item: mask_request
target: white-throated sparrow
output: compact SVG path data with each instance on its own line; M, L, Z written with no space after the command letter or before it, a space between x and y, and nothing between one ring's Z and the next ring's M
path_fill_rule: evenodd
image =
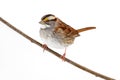
M76 37L80 36L79 33L87 30L95 29L97 27L87 27L80 29L75 30L77 29L75 29L63 22L58 18L56 16L52 14L48 14L46 15L45 15L42 17L40 22L38 23L42 24L42 25L40 29L40 36L41 38L44 42L45 43L44 48L46 48L46 45L49 46L60 49L63 48L65 48L65 52L64 52L63 56L60 57L64 60L65 60L66 50L66 49L69 45L73 44L74 41Z

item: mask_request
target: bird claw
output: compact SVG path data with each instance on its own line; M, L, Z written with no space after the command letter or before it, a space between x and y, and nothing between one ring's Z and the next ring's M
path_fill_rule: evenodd
M43 52L48 48L46 44L44 44L42 45L43 49Z
M61 57L62 61L66 61L65 60L66 53L64 53Z

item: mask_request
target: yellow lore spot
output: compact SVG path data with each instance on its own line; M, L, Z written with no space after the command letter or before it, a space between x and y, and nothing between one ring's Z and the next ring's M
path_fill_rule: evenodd
M46 18L43 20L44 22L48 21L48 18Z

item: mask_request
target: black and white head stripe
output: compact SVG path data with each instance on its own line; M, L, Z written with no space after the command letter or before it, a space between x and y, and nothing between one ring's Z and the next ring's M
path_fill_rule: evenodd
M55 21L56 19L55 15L51 14L46 14L48 15L44 15L41 19L41 20L45 20L46 22L46 20L51 21Z

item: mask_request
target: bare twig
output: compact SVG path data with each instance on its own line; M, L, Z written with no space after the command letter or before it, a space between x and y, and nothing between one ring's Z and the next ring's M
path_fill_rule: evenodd
M75 66L75 67L79 67L78 68L83 70L96 76L102 78L106 80L115 80L115 79L108 77L102 74L98 73L83 66L67 58L65 58L65 61ZM42 44L37 41L34 39L30 37L21 31L16 28L12 25L2 18L0 16L0 21L2 22L15 31L27 39L39 46L42 47ZM61 58L61 55L58 53L54 51L49 48L46 50L53 54L59 58Z

